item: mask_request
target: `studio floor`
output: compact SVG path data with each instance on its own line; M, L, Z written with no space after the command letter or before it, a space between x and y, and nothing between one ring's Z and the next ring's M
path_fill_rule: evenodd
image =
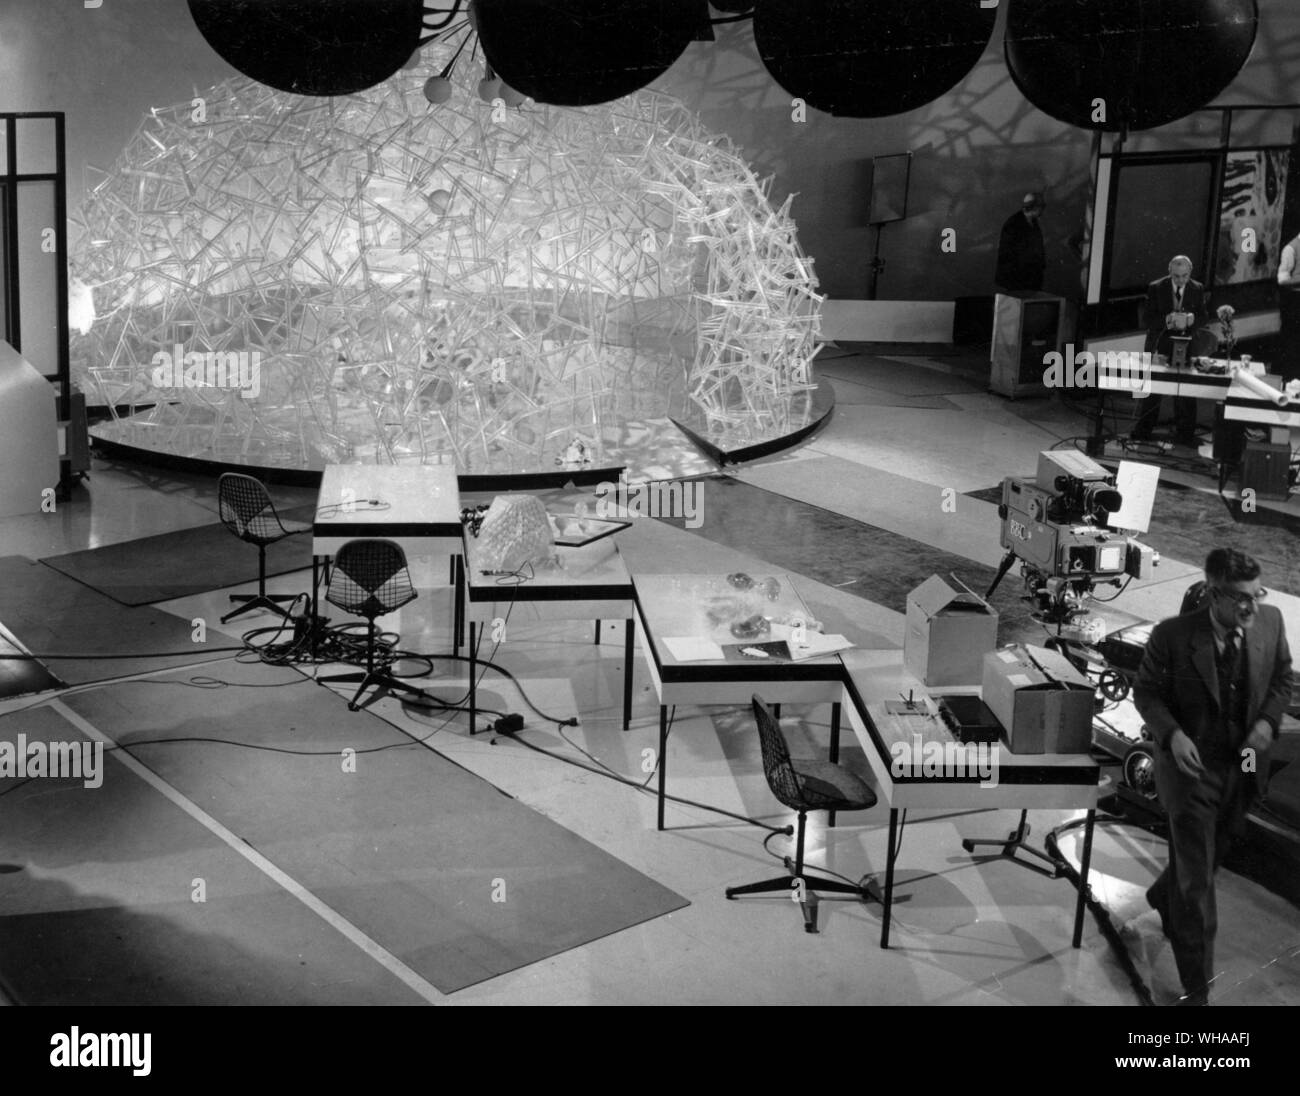
M360 747L392 735L408 758L430 750L686 901L685 905L445 992L416 972L422 931L414 876L381 840L418 852L418 819L380 815L376 805L409 797L417 762L387 766L327 834L305 834L263 771L272 764L289 781L308 758L184 742L105 761L126 767L112 796L62 787L0 798L0 989L12 1003L253 1003L1082 1005L1170 1004L1179 988L1142 896L1164 861L1164 842L1139 826L1109 821L1098 826L1091 883L1110 928L1089 910L1080 949L1070 947L1075 888L1006 858L975 858L961 851L962 838L1005 835L1017 818L1009 811L909 813L900 853L891 948L881 950L879 904L825 899L818 934L805 934L798 908L784 896L726 901L723 888L778 874L790 841L704 807L669 804L665 832L656 831L654 795L591 770L649 783L658 729L656 697L637 652L630 729L622 730L623 622L605 621L596 647L591 623L541 624L521 614L496 652L537 709L581 722L565 730L529 714L520 741L467 733L464 717L433 716L387 696L356 716ZM817 378L834 385L838 403L830 423L802 447L701 480L702 525L640 517L618 540L632 572L789 573L817 618L863 647L900 647L905 594L931 573L952 571L976 586L1002 558L995 505L979 497L1007 476L1033 474L1038 452L1088 431L1087 420L1061 402L993 397L960 359L873 355L848 346L823 355ZM213 481L97 459L89 482L53 514L0 520L0 555L35 559L211 524L217 516ZM190 665L173 657L164 672L0 702L3 732L33 730L56 716L87 736L119 741L130 697L146 696L150 731L179 735L198 712L257 711L253 689L268 684L320 693L315 683L261 680L234 659ZM1300 916L1275 873L1281 859L1220 875L1217 1004L1300 1004ZM671 793L779 827L793 820L766 788L753 721L745 708L678 708L669 743ZM1181 484L1149 541L1164 556L1153 578L1132 584L1114 608L1138 619L1172 615L1201 567L1196 529L1208 516L1247 548L1254 533L1225 519L1211 480L1185 452L1165 480ZM436 658L449 647L450 605L431 560L412 560L420 598L384 621L407 648L435 655L429 688L450 698L465 688L464 666ZM854 880L884 872L889 813L883 803L827 829L822 815L810 818L808 860ZM1265 578L1295 640L1300 630L1294 551L1284 537L1267 553ZM783 727L810 756L826 748L829 708L785 708ZM231 589L166 601L154 607L216 630ZM1035 842L1058 827L1061 852L1076 860L1079 832L1069 812L1031 812ZM489 672L480 702L489 709L528 712L514 684ZM510 883L519 865L490 860L465 866ZM304 590L309 571L271 578L276 593ZM310 489L273 489L283 508L313 502ZM865 776L865 757L851 740L841 760ZM323 884L302 864L345 864ZM575 911L597 898L575 882L568 897ZM266 615L231 622L231 637L272 620ZM358 871L373 837L377 879ZM1000 596L1014 602L1014 575Z

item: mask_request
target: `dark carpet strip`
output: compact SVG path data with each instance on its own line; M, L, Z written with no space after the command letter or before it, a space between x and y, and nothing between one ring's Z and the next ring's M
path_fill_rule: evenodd
M93 549L44 558L41 562L126 606L138 606L240 585L255 585L258 578L258 552L256 546L240 541L219 522ZM310 533L288 537L267 547L267 576L273 576L311 567L311 538ZM310 522L316 507L309 504L280 513L283 519Z
M233 645L232 638L217 631L208 631L203 642L194 643L191 622L148 606L125 608L116 601L46 566L21 556L0 557L0 623L38 659L47 654L76 654L88 657L48 662L49 669L70 686L228 656L208 650ZM130 657L105 659L105 655L124 655ZM252 628L268 618L250 622Z
M165 704L155 683L130 683L71 696L66 703L109 737L124 744L181 738L209 738L284 749L325 751L315 757L205 743L138 745L135 756L362 931L446 994L689 905L687 900L369 713L348 711L345 699L287 669L227 662L214 674L236 686L222 690L219 705L202 689L167 688ZM357 751L354 767L344 761L348 748Z

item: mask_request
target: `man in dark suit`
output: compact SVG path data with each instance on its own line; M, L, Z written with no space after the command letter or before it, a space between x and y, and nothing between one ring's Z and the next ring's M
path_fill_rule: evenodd
M1019 293L1041 291L1044 280L1046 261L1043 234L1038 221L1046 207L1042 193L1030 192L1023 197L1021 210L1011 216L1003 225L1000 236L995 277L996 286L1001 290Z
M1209 299L1203 285L1191 278L1192 264L1188 257L1179 255L1170 260L1167 276L1150 283L1144 308L1147 330L1144 351L1153 354L1159 351L1168 355L1171 345L1165 333L1181 331L1189 335L1208 319ZM1194 447L1197 416L1196 400L1184 397L1174 397L1176 439L1179 444ZM1148 442L1159 419L1161 396L1150 395L1141 401L1142 407L1132 430L1132 438Z
M1171 943L1188 1004L1206 1004L1214 969L1214 945L1217 926L1214 875L1232 837L1243 829L1245 813L1255 795L1266 791L1268 753L1291 698L1291 659L1280 611L1260 603L1267 593L1260 584L1260 564L1235 549L1214 549L1205 561L1209 601L1188 614L1162 621L1153 629L1134 689L1134 701L1155 743L1157 793L1169 822L1169 862L1147 893L1148 902L1159 912L1162 929Z

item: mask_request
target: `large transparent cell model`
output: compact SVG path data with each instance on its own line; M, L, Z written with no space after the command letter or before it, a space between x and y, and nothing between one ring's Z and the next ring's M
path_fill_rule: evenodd
M183 456L301 469L350 462L454 462L462 473L552 470L576 439L599 462L625 423L686 415L710 432L756 436L782 432L807 392L821 306L810 261L800 250L788 199L778 208L738 152L670 97L647 90L605 106L576 109L484 102L471 90L476 77L462 66L452 99L434 106L424 98L420 74L405 72L363 94L327 99L292 96L240 78L147 117L114 168L94 181L75 219L71 275L93 295L96 318L88 333L72 335L73 376L94 402L114 406L118 439Z

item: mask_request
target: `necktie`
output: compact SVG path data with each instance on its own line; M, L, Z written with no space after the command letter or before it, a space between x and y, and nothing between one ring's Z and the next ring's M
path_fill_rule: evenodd
M1181 312L1182 308L1183 290L1181 286L1175 289L1175 311Z
M1234 628L1225 638L1224 647L1220 657L1220 670L1228 682L1235 682L1240 652L1240 631Z

